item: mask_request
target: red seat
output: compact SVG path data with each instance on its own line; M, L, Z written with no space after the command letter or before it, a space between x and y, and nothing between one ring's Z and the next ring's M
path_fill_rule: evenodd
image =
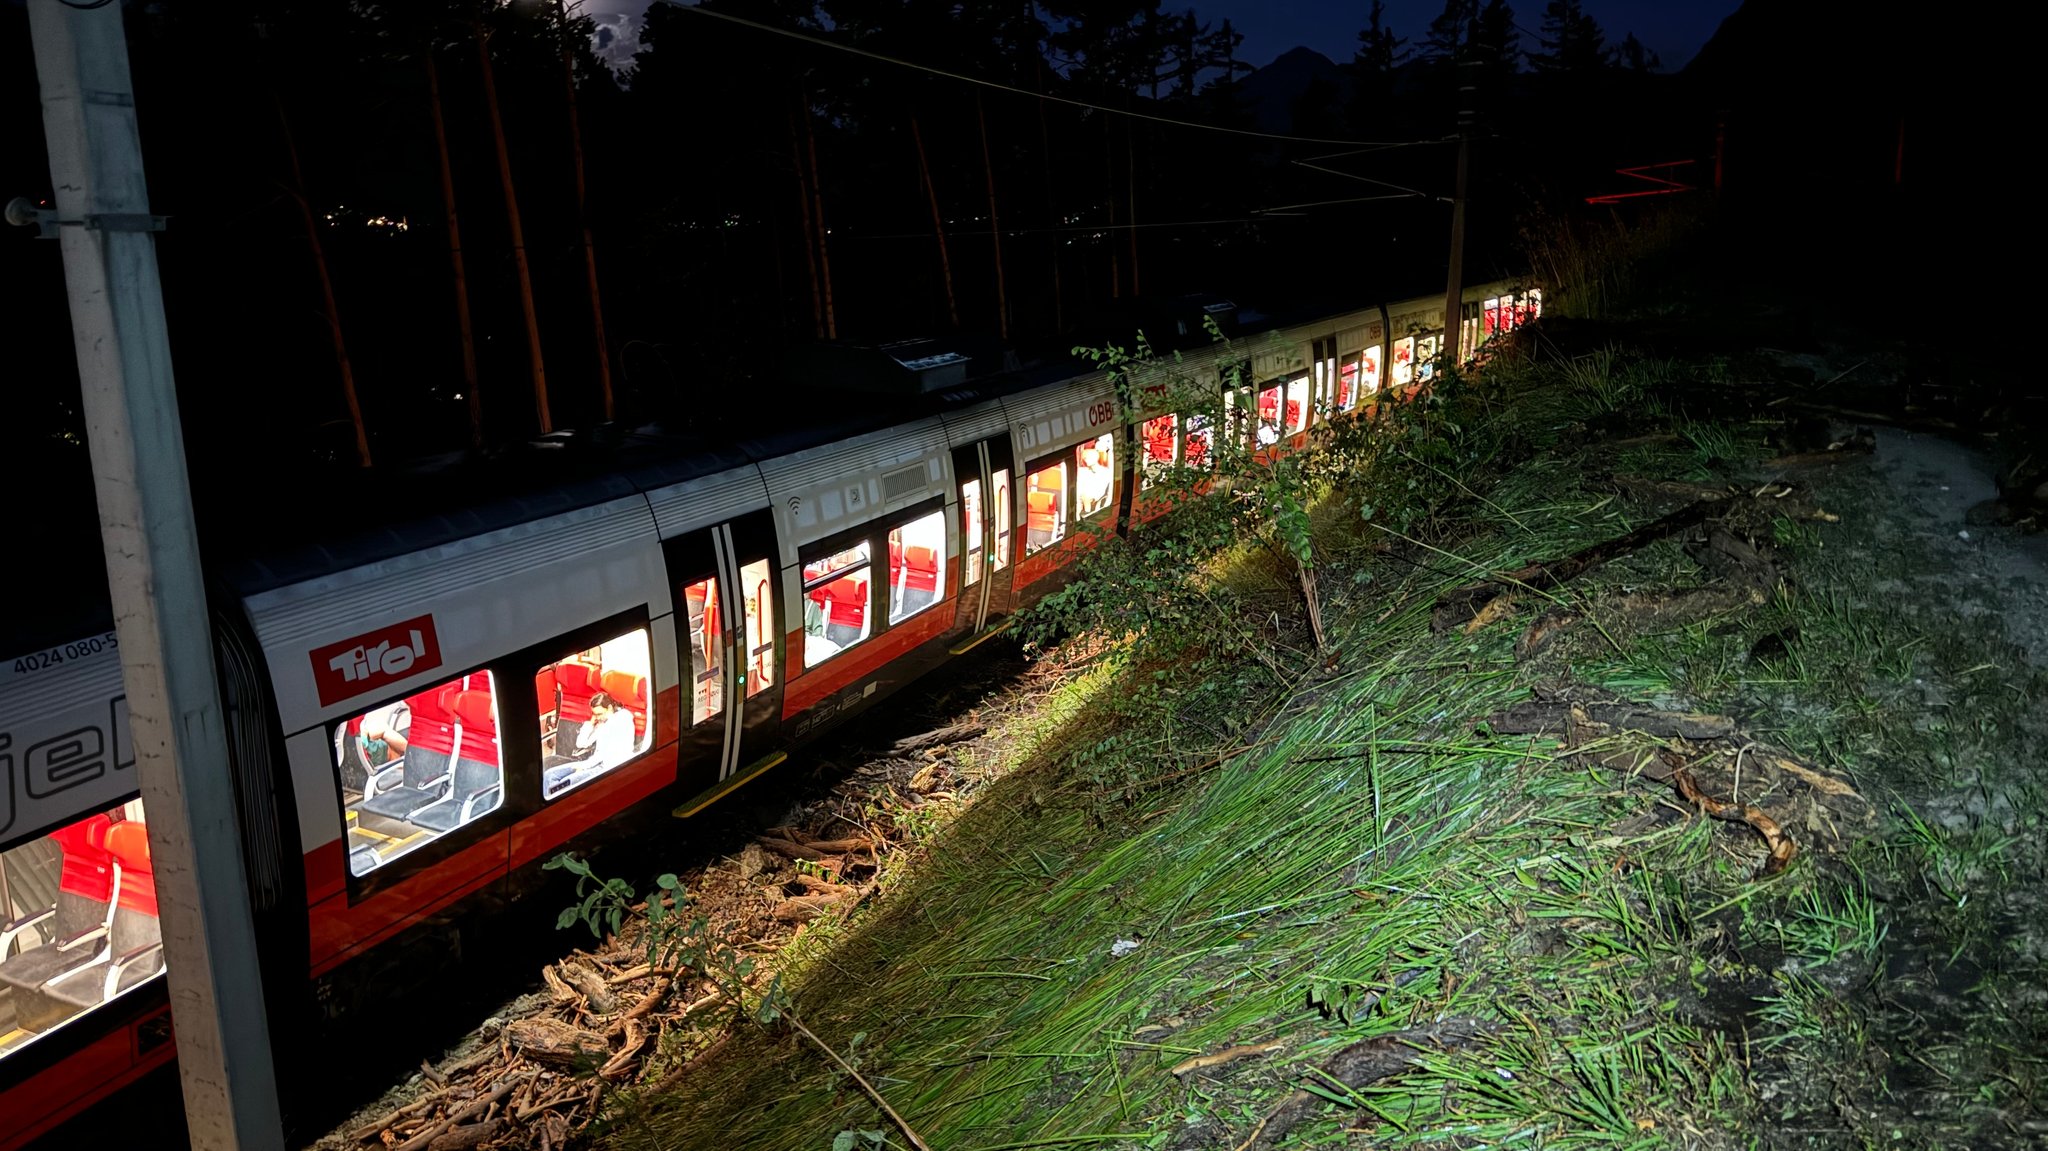
M867 580L856 577L842 577L809 592L809 597L828 613L832 624L858 630L862 628L868 601Z
M648 710L646 677L622 671L610 670L602 673L603 690L618 704L626 709L632 714L635 726L636 739L645 733Z
M589 699L600 689L599 668L589 664L571 661L558 664L554 672L561 691L560 718L564 721L580 724L590 718Z
M113 899L112 857L107 848L108 834L115 824L109 816L102 812L53 832L50 837L60 849L62 856L59 887L62 891L104 904Z
M1027 496L1027 531L1042 532L1050 535L1055 529L1055 504L1057 493L1050 491L1028 491Z
M459 758L496 766L499 761L495 721L491 694L485 691L454 691L447 704L462 727Z
M938 574L939 566L936 552L933 548L913 545L905 549L902 563L907 568L902 581L906 588L936 593L938 589Z
M541 670L535 677L535 689L536 705L540 716L548 716L555 712L559 703L559 688L554 667L549 667Z
M413 747L439 753L444 756L454 754L454 716L450 709L450 697L460 693L455 685L444 685L406 698L410 715L410 725L406 736L409 754Z
M140 821L127 821L112 826L107 833L107 849L112 859L119 863L121 871L119 901L120 907L152 917L158 916L158 905L146 826Z

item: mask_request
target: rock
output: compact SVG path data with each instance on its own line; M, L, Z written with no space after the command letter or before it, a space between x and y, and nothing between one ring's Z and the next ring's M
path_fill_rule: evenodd
M768 853L758 844L749 842L740 852L737 861L741 880L751 880L770 869L771 863Z

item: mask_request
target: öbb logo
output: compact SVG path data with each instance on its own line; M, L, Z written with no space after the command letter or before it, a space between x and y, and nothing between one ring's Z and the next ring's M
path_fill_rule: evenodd
M397 681L415 673L441 666L441 654L431 614L402 621L366 634L315 649L309 653L321 705L331 705Z

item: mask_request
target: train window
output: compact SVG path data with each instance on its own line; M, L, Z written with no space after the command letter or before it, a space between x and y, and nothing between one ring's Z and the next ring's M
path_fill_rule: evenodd
M335 757L342 781L350 870L362 876L499 808L504 794L498 730L499 711L488 671L473 672L368 710L335 727Z
M1333 400L1333 411L1343 412L1352 410L1358 402L1361 359L1360 354L1355 352L1346 356L1339 370L1336 390Z
M1298 433L1306 429L1311 410L1309 377L1304 376L1288 383L1285 390L1284 423L1285 431L1290 434Z
M962 579L963 587L979 583L985 553L984 532L986 526L984 518L985 510L981 496L981 481L977 478L962 482L960 502L962 517L963 562Z
M1083 443L1076 450L1076 516L1086 518L1106 510L1113 501L1115 472L1113 458L1114 434L1105 433L1094 440Z
M804 658L806 667L814 667L867 638L871 632L870 603L871 545L864 540L843 551L806 563L803 568Z
M1141 427L1141 437L1144 447L1142 460L1141 490L1150 488L1179 461L1179 421L1177 415L1167 414L1144 422Z
M1269 446L1278 442L1281 434L1281 408L1283 389L1279 384L1258 391L1257 398L1258 423L1255 431L1257 442L1260 446Z
M709 577L684 586L683 595L688 620L690 663L688 689L690 701L690 722L693 727L712 718L722 710L724 685L723 650L723 610L715 577Z
M1392 384L1397 387L1405 386L1413 382L1414 378L1416 341L1411 335L1395 341L1393 345Z
M150 981L164 971L154 878L142 803L138 800L84 817L0 854L0 996L0 1061L98 1007Z
M1501 322L1500 299L1496 297L1484 300L1482 304L1483 318L1483 332L1485 336L1490 337L1498 333L1501 328Z
M1068 464L1063 459L1026 476L1026 535L1024 554L1029 555L1062 539L1066 531L1066 496Z
M1011 485L1009 468L995 470L993 477L994 491L992 500L995 517L995 550L993 568L998 571L1007 568L1010 562L1011 534L1013 512L1010 490Z
M1187 429L1184 441L1183 457L1189 467L1205 469L1214 465L1211 459L1211 435L1210 420L1201 416L1190 416L1187 421Z
M945 563L946 553L944 511L935 511L890 531L888 539L890 570L889 599L889 618L892 625L924 610L940 600L945 590Z
M534 677L541 732L543 799L553 799L642 755L653 742L651 667L651 647L648 629L643 627L540 668Z
M1415 361L1416 379L1421 380L1428 380L1434 375L1435 361L1440 345L1440 337L1435 335L1420 337L1416 342Z
M1376 345L1364 349L1361 364L1361 383L1363 394L1368 396L1378 392L1380 385L1380 373L1381 349Z
M774 642L777 634L773 609L774 571L769 559L763 558L742 565L739 570L744 612L743 641L748 662L744 669L745 697L750 699L772 686L775 680Z
M1540 317L1542 313L1542 289L1532 288L1526 292L1528 318L1532 320Z

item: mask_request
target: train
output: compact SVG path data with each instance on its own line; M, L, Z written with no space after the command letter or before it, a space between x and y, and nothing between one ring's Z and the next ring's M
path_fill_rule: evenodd
M333 1071L369 1050L414 1061L400 1003L460 985L466 936L481 922L513 922L550 856L701 815L829 730L1001 632L1078 557L1089 524L1116 513L1121 452L1163 464L1199 453L1201 431L1172 412L1124 412L1106 373L1059 362L974 375L967 355L908 343L863 353L887 369L844 389L822 379L765 428L620 449L579 470L522 466L516 482L452 470L295 525L267 524L206 555L216 664L234 790L282 1105L295 1140L334 1115ZM0 1151L19 1149L175 1058L145 812L135 780L117 633L102 625L0 660L0 1138ZM1219 315L1235 339L1180 355L1176 370L1219 389L1236 379L1265 443L1303 443L1316 423L1344 419L1426 384L1437 365L1445 303L1440 295L1289 322L1210 302L1176 322L1183 337ZM1541 288L1502 280L1465 290L1460 344L1467 354L1541 316Z

